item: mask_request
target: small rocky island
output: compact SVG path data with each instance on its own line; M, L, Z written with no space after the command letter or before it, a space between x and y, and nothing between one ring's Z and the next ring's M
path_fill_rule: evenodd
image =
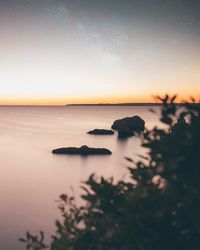
M95 129L93 130L88 132L87 134L96 135L113 135L114 133L114 131L113 130L101 129Z
M92 148L85 145L84 145L79 148L75 147L70 147L54 149L52 152L54 154L62 154L77 155L81 155L85 156L90 155L111 155L112 153L111 151L105 148Z
M121 138L127 138L132 136L136 133L133 132L140 132L144 131L145 127L145 121L141 118L138 116L134 116L132 117L128 117L114 121L114 122L111 128L118 131L118 137Z

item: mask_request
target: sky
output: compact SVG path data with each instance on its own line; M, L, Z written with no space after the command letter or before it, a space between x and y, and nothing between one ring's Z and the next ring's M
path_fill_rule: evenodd
M152 101L152 95L178 94L181 101L190 96L200 98L200 2L192 0L83 0L7 0L0 2L0 104L52 104L85 103L147 102Z

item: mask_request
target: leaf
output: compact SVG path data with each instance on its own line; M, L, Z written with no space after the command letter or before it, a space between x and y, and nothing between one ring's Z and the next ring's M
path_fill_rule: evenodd
M134 163L134 160L128 157L125 157L126 160L130 162Z
M26 235L27 239L30 239L31 237L31 235L27 230Z
M197 101L192 97L190 97L190 100L194 103Z
M155 98L161 102L163 102L165 100L159 96L155 96L157 97Z
M43 242L44 238L44 232L42 231L40 231L40 235L41 239L40 237L40 242Z
M163 102L165 105L168 101L169 97L167 94L163 100Z
M28 241L26 240L23 238L22 238L17 239L21 242L26 243Z
M149 157L141 155L142 154L138 154L136 155L142 159L147 160L149 160Z
M174 103L175 99L176 101L177 95L174 95L171 99L171 103Z
M67 202L68 198L69 197L65 194L62 194L58 197L65 202Z

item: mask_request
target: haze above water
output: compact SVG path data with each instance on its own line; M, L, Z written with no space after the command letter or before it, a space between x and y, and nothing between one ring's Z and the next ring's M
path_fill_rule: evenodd
M135 158L137 154L142 152L140 145L140 139L136 137L131 138L125 141L121 141L117 139L117 135L111 136L94 136L86 134L89 130L96 128L110 128L114 120L127 116L140 115L146 122L146 127L151 128L158 123L158 115L149 112L148 107L29 107L0 107L0 158L1 162L0 189L1 204L0 209L0 249L5 250L19 250L24 248L18 241L18 238L24 235L26 229L36 234L42 229L48 234L48 238L54 231L54 220L59 217L56 200L61 193L68 193L72 194L71 187L73 186L75 195L78 201L80 192L81 181L85 181L91 173L108 177L113 175L117 178L125 178L129 175L126 169L127 163L124 158L126 156ZM51 150L55 148L67 146L80 146L86 144L93 147L105 147L112 150L113 154L110 156L92 156L88 157L74 156L66 156L52 155Z

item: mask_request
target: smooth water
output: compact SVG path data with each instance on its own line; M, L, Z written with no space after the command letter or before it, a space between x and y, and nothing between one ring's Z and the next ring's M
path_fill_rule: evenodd
M146 125L149 129L158 123L158 115L151 113L148 107L61 107L0 107L0 186L0 195L1 199L0 208L0 250L18 250L23 249L23 245L18 242L18 238L24 236L26 229L37 234L42 228L47 234L47 239L54 231L54 220L59 217L56 200L61 193L67 193L72 194L71 186L73 187L76 198L79 200L81 181L85 181L91 173L108 177L113 175L117 178L127 178L128 174L126 167L128 164L124 158L126 156L134 158L142 151L139 137L133 137L125 141L117 139L117 135L111 136L100 136L88 135L87 132L95 128L110 128L114 120L128 116L139 115L146 121ZM87 156L89 157L52 155L51 150L55 148L67 146L80 146L86 144L93 147L106 147L114 153L110 156Z

